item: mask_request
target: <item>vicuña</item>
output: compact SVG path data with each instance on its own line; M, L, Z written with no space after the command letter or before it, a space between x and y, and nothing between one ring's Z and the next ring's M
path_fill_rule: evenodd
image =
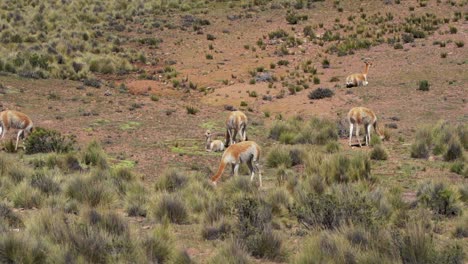
M229 115L226 121L226 130L227 128L226 137L226 147L236 143L236 139L238 132L240 135L240 141L244 141L248 140L246 133L247 123L248 125L248 119L246 115L242 112L240 111L234 111L229 114Z
M371 127L373 126L375 131L379 135L381 139L385 138L381 132L377 125L377 118L374 112L368 108L362 107L353 107L349 112L347 117L350 124L349 144L351 147L351 142L353 131L354 125L356 128L356 135L360 148L362 145L359 136L359 127L362 123L365 129L365 134L366 146L368 146L370 141L371 131Z
M211 181L215 186L225 169L228 164L231 164L232 168L231 175L237 176L239 168L242 163L247 163L251 176L251 181L253 181L255 173L258 173L259 177L259 186L262 187L262 178L258 163L260 156L260 148L256 142L250 141L244 141L232 145L227 148L223 154L221 160L219 167L215 175L211 176Z
M365 61L365 69L363 73L357 73L349 75L346 78L346 87L362 86L366 86L368 84L367 77L368 72L370 67L372 66L372 62L368 61Z
M206 141L205 149L210 152L212 151L216 152L220 152L225 150L225 146L223 142L220 140L212 140L212 136L213 137L218 135L218 133L213 133L209 130L208 129L205 133Z
M15 150L17 150L20 137L23 139L27 137L28 134L32 132L33 128L33 123L29 117L25 114L17 111L11 110L6 110L1 112L0 113L0 127L1 139L3 139L7 131L11 128L15 129L19 129L16 141Z

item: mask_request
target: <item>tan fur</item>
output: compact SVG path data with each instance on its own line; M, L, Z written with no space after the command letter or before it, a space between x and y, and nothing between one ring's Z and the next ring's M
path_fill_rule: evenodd
M241 163L246 163L249 168L251 176L251 180L252 182L256 171L259 175L259 184L262 188L262 178L261 173L258 167L258 162L260 158L260 148L256 142L250 141L244 141L232 145L227 148L223 154L218 170L215 175L211 177L212 182L215 186L221 176L225 168L229 164L231 164L232 168L231 174L237 177L239 168Z
M211 152L211 151L218 152L224 151L225 147L224 143L220 140L212 140L212 136L213 137L219 134L217 133L211 133L210 129L205 132L206 142L205 147L206 151Z
M26 138L28 134L32 132L33 128L33 123L29 117L25 114L17 111L11 110L6 110L1 112L0 113L0 127L1 139L3 139L7 131L12 128L15 129L19 129L16 142L15 150L17 150L19 139L21 135L23 138Z
M248 140L247 138L246 131L248 122L248 118L247 117L243 112L239 111L234 111L232 112L231 112L226 120L226 146L229 146L236 143L236 139L238 132L240 135L240 141L244 141Z
M358 73L352 74L346 77L346 87L361 86L365 86L368 84L367 77L370 66L372 66L372 63L368 61L365 61L365 69L363 73Z
M374 112L368 108L362 107L353 107L349 112L347 117L350 124L350 129L349 144L351 147L351 142L353 130L354 125L356 128L356 136L358 140L359 146L362 146L360 141L359 134L359 126L364 125L365 130L365 134L366 146L368 146L370 141L371 131L371 126L373 126L375 131L379 135L382 140L384 137L377 125L377 118Z

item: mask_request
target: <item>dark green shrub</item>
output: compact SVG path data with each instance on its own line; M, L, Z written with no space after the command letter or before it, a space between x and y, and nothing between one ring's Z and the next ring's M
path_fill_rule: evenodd
M418 203L432 210L436 214L448 216L456 216L461 214L462 210L458 202L457 194L452 190L448 188L443 182L435 183L427 182L420 185L417 192L417 199Z
M418 90L425 91L429 91L430 85L428 81L426 80L422 80L419 82L419 86Z
M318 88L313 91L312 91L308 94L308 98L311 99L316 100L325 98L330 97L332 97L334 94L335 93L331 90L327 88Z
M60 132L43 128L37 127L33 131L26 139L24 143L25 147L25 154L46 153L50 152L65 153L74 150L74 146L76 142L75 136L71 135L66 136L62 136Z
M195 115L197 113L198 113L199 110L196 108L192 106L186 106L186 109L188 114Z
M220 223L209 225L205 224L202 229L201 234L204 240L209 240L224 239L231 233L232 229L231 225L227 222L225 221L221 221Z

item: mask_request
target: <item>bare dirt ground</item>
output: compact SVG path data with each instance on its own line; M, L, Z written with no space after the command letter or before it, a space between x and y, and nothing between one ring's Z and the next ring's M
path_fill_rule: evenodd
M331 28L337 18L346 25L346 17L353 14L350 3L344 5L344 13L333 10L331 3L316 3L314 9L299 11L308 15L308 20L295 25L288 25L285 19L286 10L234 9L221 9L196 16L209 20L212 24L204 27L201 35L192 30L168 29L154 31L155 35L164 40L159 49L153 50L149 61L158 60L156 65L141 65L148 72L157 72L169 61L177 62L173 66L179 73L178 79L187 78L200 88L204 87L206 92L173 88L172 80L139 80L137 74L128 76L99 76L109 83L116 82L114 88L105 85L100 88L84 86L81 82L57 80L36 80L19 78L14 76L0 76L0 83L5 86L5 94L0 94L0 98L3 108L19 110L31 116L36 126L51 128L66 134L76 135L79 146L83 147L92 140L99 140L114 161L127 160L135 162L135 169L149 185L168 167L204 168L208 177L216 168L221 154L205 153L203 132L207 129L224 132L225 105L231 105L246 112L251 121L248 132L250 139L261 142L266 146L273 144L267 139L269 126L280 113L284 117L299 115L306 117L318 116L339 120L354 106L365 106L374 110L382 124L397 123L397 129L390 129L392 137L386 144L391 158L384 163L376 163L374 173L384 177L383 181L403 185L410 200L417 182L435 176L453 181L467 181L439 166L433 166L430 161L411 161L409 157L409 145L413 139L415 129L424 124L433 123L443 119L456 124L468 122L468 54L466 46L458 48L453 41L468 41L468 24L462 20L451 23L459 29L457 34L447 34L448 26L444 25L432 35L403 45L403 49L396 49L385 43L341 57L324 53L324 48L314 44L304 38L302 30L305 25L324 24L324 28ZM262 66L278 77L285 76L304 60L310 60L317 69L321 84L309 83L310 88L291 96L287 91L283 99L274 98L282 89L280 80L270 89L267 82L250 83L249 71ZM277 44L268 45L264 51L255 45L257 40L280 28L284 29L305 41L300 47L291 48L292 55L278 56L274 54ZM380 1L358 2L368 14L393 12L397 21L408 15L408 6L417 6L416 1L404 1L399 5L385 5ZM364 70L363 58L370 58L374 64L368 75L369 85L365 87L344 88L345 75ZM416 8L415 13L431 12L443 17L452 14L458 7L430 2L426 8ZM318 87L329 88L336 94L331 98L311 101L307 96L310 91ZM204 260L210 248L193 244L192 255ZM162 17L177 25L181 23L184 14L173 14ZM428 80L431 86L428 92L417 90L419 80ZM291 64L270 69L269 65L280 60L288 60ZM120 83L125 83L130 92L121 94L118 88ZM187 114L186 106L193 106L199 110L195 115ZM433 45L435 40L447 41L446 48ZM330 68L323 69L321 63L325 57L330 61ZM272 102L261 98L266 94L274 95ZM256 91L258 97L250 97L247 91ZM208 33L217 37L212 41L206 39ZM245 49L245 45L256 47L256 51ZM156 95L160 100L152 101L150 95ZM323 29L316 28L317 35L323 34ZM206 54L213 54L213 60L206 59ZM347 138L340 141L347 149ZM337 77L339 82L330 82L331 77ZM441 58L442 51L448 54L446 58ZM266 182L274 180L266 175ZM239 106L243 100L248 106ZM190 236L185 241L190 244Z

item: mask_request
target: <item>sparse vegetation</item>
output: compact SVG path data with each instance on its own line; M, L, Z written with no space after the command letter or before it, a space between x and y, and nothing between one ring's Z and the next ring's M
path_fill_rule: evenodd
M308 95L309 99L317 100L320 99L331 97L334 95L334 92L331 90L327 88L318 88L313 91L311 91Z

